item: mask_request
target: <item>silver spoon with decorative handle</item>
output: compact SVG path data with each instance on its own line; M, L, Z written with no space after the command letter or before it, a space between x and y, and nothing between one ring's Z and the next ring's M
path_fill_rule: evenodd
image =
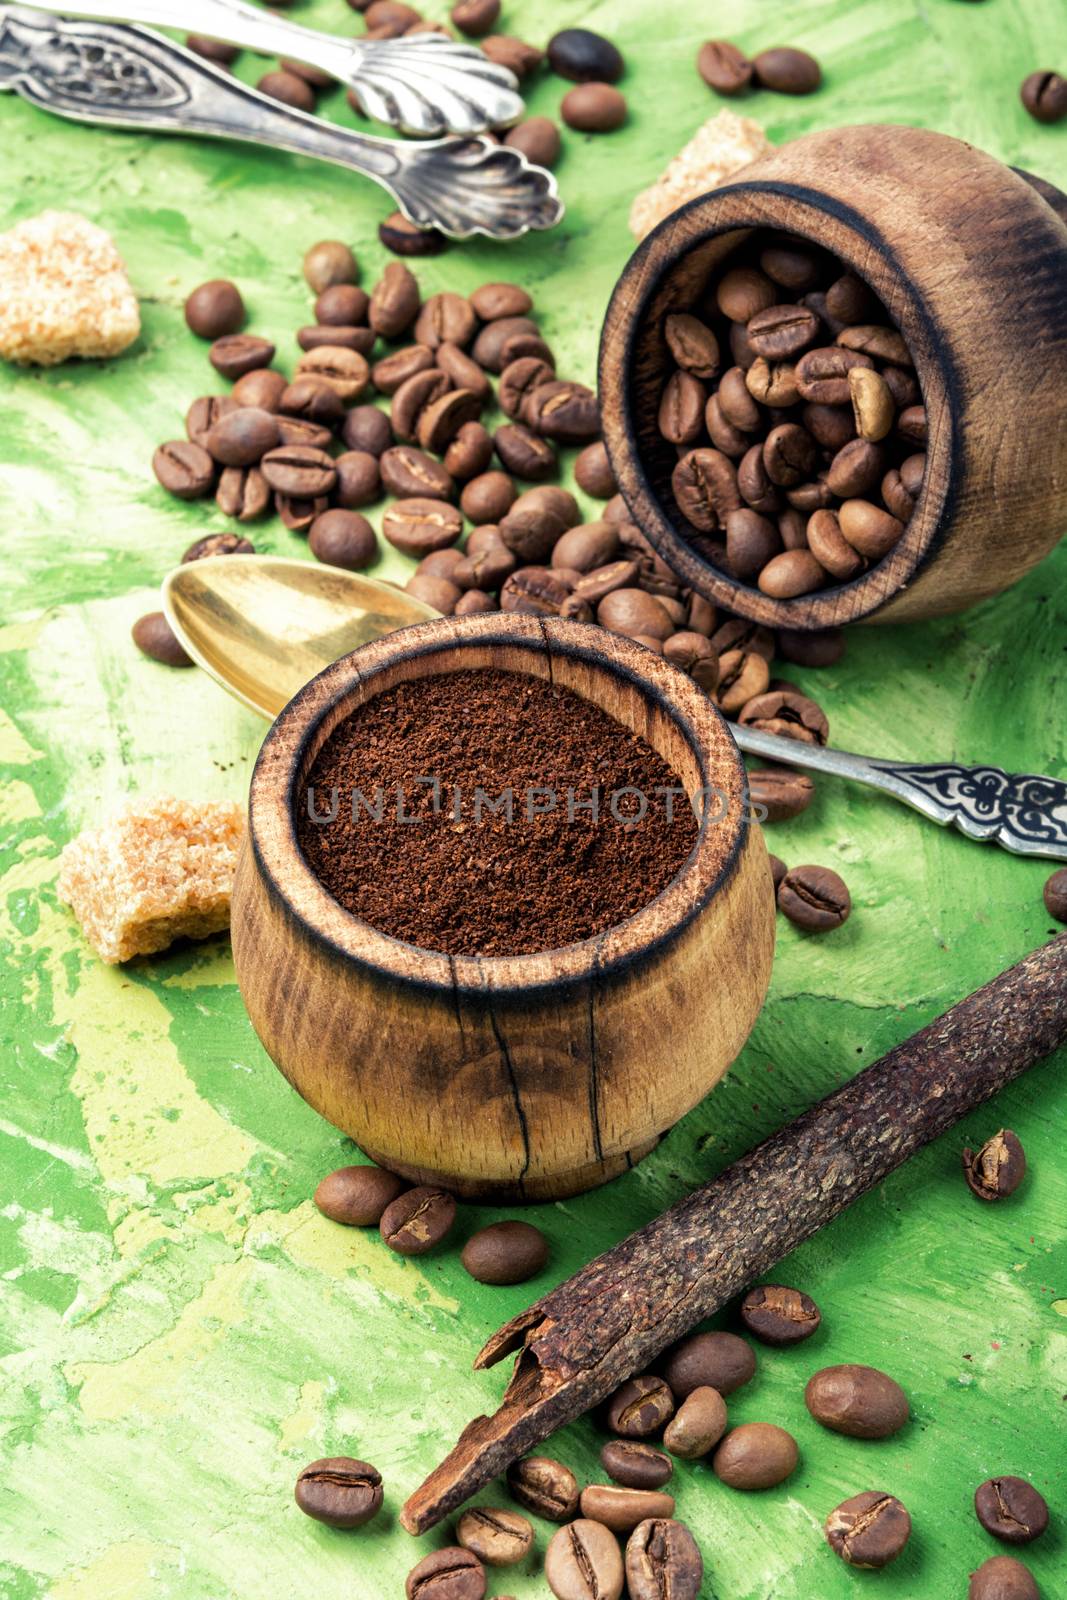
M972 840L994 842L1016 854L1067 860L1067 782L1035 774L1011 774L990 765L968 766L952 763L922 764L873 758L792 740L735 723L731 727L738 745L745 753L806 770L855 781L893 796L942 826L954 826Z
M354 170L382 185L413 224L462 239L478 234L505 241L554 226L564 213L552 174L527 162L520 152L484 138L453 138L424 142L388 139L347 130L271 99L164 36L143 28L53 19L38 11L0 7L0 91L13 91L40 108L79 121L120 128L237 139L323 160Z
M61 17L175 28L202 34L267 55L287 57L318 68L354 91L365 114L404 132L431 138L451 132L467 136L514 123L524 113L514 74L491 61L475 45L459 43L443 35L424 34L395 40L346 39L299 25L239 0L40 0L35 9Z

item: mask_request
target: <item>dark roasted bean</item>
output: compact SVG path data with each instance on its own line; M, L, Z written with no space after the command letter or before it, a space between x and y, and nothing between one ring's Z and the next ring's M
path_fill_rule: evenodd
M869 1491L851 1497L830 1513L825 1525L826 1537L832 1549L850 1566L866 1569L881 1569L901 1554L912 1532L908 1511L897 1498L879 1491Z
M295 1496L298 1506L309 1516L332 1527L350 1529L362 1526L373 1518L381 1507L383 1500L382 1480L376 1469L367 1463L350 1457L316 1459L302 1470L296 1482Z

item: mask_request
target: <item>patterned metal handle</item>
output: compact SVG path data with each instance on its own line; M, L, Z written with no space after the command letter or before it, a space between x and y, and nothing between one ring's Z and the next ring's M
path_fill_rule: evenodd
M742 751L781 763L852 780L887 793L943 826L954 826L971 840L992 841L1015 854L1067 860L1067 782L1045 776L1007 773L993 766L966 766L949 763L917 764L882 760L805 744L736 724L732 729Z
M469 136L515 122L524 112L515 77L508 69L490 62L480 49L436 34L389 41L351 40L301 26L239 0L38 0L36 10L64 17L178 28L203 34L268 55L286 56L319 68L354 90L366 115L403 131L426 138L451 133Z
M447 139L425 142L390 140L347 130L281 104L242 83L213 64L150 30L102 23L57 21L32 10L3 7L0 11L0 91L13 91L45 110L80 121L116 127L239 139L329 161L370 177L388 191L405 215L419 227L435 227L456 239L481 234L505 241L554 226L564 214L552 174L528 163L519 151L482 139Z

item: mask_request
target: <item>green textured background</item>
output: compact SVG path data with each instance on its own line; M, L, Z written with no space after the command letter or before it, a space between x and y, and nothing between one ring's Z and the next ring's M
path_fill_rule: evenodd
M531 1213L553 1240L543 1280L511 1291L473 1287L452 1247L417 1263L390 1256L374 1236L334 1227L309 1204L317 1178L354 1152L283 1083L250 1033L224 940L118 971L97 964L54 899L55 858L66 839L128 797L171 791L191 797L241 797L263 727L197 674L170 674L134 653L127 632L187 543L222 519L166 498L148 471L154 443L179 433L186 403L211 384L203 350L183 329L181 299L203 277L232 274L246 291L253 329L287 340L308 314L299 256L319 236L351 239L372 281L384 261L374 228L388 207L376 190L335 170L236 148L82 131L9 99L0 104L1 226L53 205L83 211L114 232L143 305L144 337L119 363L0 375L0 610L2 887L0 945L0 1594L7 1600L209 1600L398 1596L419 1546L395 1525L397 1507L474 1411L494 1404L502 1374L472 1375L470 1357L498 1322L1053 932L1039 897L1046 869L942 833L890 804L826 782L810 812L770 840L789 861L824 861L845 873L856 901L850 924L820 941L782 927L771 997L743 1056L722 1086L635 1172L600 1193ZM705 1600L836 1600L871 1588L894 1600L952 1600L994 1546L971 1516L972 1489L990 1473L1030 1474L1053 1506L1053 1527L1028 1558L1048 1597L1065 1592L1067 1359L1063 1056L912 1162L782 1269L822 1305L823 1331L793 1353L761 1355L758 1379L731 1402L734 1420L775 1419L797 1432L802 1466L787 1485L758 1497L730 1494L702 1466L678 1471L679 1508L706 1555ZM418 266L426 291L512 274L530 285L564 371L592 376L601 310L629 251L628 202L716 106L691 65L699 41L719 32L747 47L802 42L824 61L826 87L807 101L755 95L743 104L777 141L815 127L893 118L952 132L1064 185L1067 130L1039 128L1018 107L1017 84L1032 68L1067 64L1063 0L746 0L738 6L510 1L506 24L541 43L556 26L581 21L614 35L629 57L630 126L600 142L569 134L559 176L570 214L557 233L508 248L479 244ZM826 705L837 744L915 758L988 758L1022 769L1064 772L1067 548L1009 594L959 620L854 633L839 667L802 678ZM894 1442L869 1446L818 1431L800 1401L810 1371L840 1359L884 1365L909 1389L915 1419ZM363 1534L336 1534L304 1520L291 1501L292 1479L307 1458L337 1451L373 1459L388 1485L386 1512ZM870 1486L900 1494L916 1529L905 1558L878 1578L848 1572L826 1549L819 1526L839 1499ZM962 1186L957 1150L1005 1123L1021 1133L1033 1168L1019 1195L982 1209ZM554 1447L585 1480L596 1476L597 1426L571 1426ZM534 1566L492 1577L492 1594L547 1592ZM326 26L351 24L342 0L321 0L296 12ZM255 537L260 548L293 554L301 548L276 522ZM563 88L547 76L531 92L533 110L553 113ZM464 1208L457 1242L490 1214ZM670 1071L670 1037L648 1041Z

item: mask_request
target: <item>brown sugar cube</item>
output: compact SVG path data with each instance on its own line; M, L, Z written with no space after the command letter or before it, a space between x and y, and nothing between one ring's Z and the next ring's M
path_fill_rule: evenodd
M49 211L23 221L0 236L0 359L20 364L55 365L72 357L103 358L118 355L136 339L140 330L139 307L110 234L78 214Z

